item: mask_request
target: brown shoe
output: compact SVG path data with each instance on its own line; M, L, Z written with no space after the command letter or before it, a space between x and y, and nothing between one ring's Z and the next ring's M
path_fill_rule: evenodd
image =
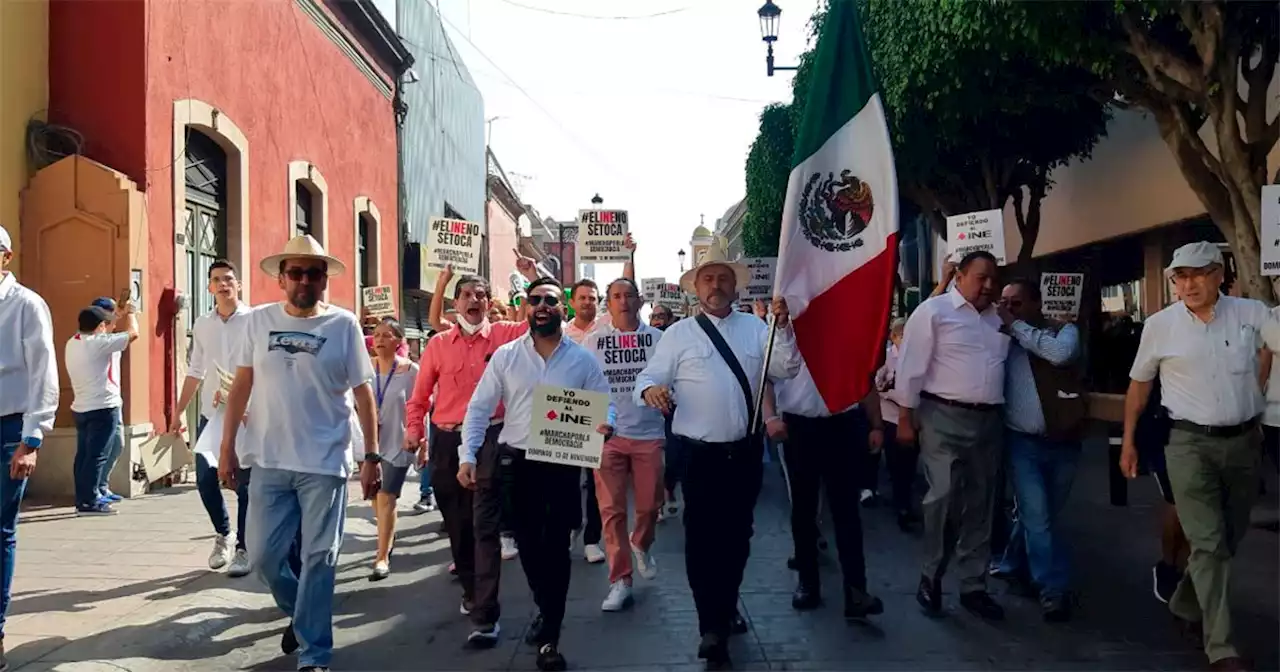
M1248 668L1241 657L1229 657L1210 662L1209 669L1213 672L1246 672Z

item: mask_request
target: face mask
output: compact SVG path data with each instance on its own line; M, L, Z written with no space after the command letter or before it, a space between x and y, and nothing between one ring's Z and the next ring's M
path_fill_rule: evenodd
M479 331L489 323L486 317L481 323L473 325L465 319L459 318L457 323L460 329L467 335L473 335Z

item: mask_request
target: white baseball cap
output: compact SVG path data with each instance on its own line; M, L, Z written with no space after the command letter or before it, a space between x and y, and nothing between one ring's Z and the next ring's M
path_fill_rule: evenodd
M1224 265L1224 260L1220 249L1216 244L1204 241L1185 244L1175 250L1171 262L1165 270L1166 275L1171 277L1177 268L1203 268L1216 264L1220 266Z
M2 226L0 226L0 252L12 252L12 241L10 236L6 229Z

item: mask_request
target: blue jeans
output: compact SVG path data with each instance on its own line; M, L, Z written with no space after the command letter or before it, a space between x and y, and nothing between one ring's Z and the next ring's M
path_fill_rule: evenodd
M1061 597L1070 585L1070 567L1068 545L1058 524L1058 519L1069 494L1074 478L1081 449L1079 441L1057 441L1011 431L1007 435L1011 474L1017 503L1018 520L1010 540L1010 547L1014 547L1019 535L1024 543L1032 581L1040 588L1042 598Z
M196 477L197 489L204 507L217 534L223 536L230 535L230 521L221 490L217 470L203 455L196 454ZM209 420L201 415L195 437L197 441L207 425ZM243 526L239 528L243 537ZM240 547L239 540L236 545Z
M433 494L433 490L431 483L432 466L429 462L419 470L420 482L420 496L424 498Z
M292 618L292 626L299 642L298 666L329 666L333 648L332 617L336 567L343 534L347 493L346 481L340 477L254 467L249 487L249 539L247 548L254 571L270 590L278 606ZM301 573L290 567L289 556L299 531L301 535Z
M20 413L0 418L0 497L0 638L3 637L5 620L10 601L11 589L16 557L16 529L21 501L27 483L27 479L15 480L10 478L10 462L21 439L22 419Z
M74 414L77 433L77 449L73 465L75 497L76 504L81 507L94 505L99 498L107 476L112 453L119 454L121 418L120 408L115 407Z

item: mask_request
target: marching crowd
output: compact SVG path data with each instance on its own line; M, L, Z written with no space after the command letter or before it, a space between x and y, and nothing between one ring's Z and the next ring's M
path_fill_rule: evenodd
M748 629L737 608L768 445L779 448L791 495L797 611L823 603L818 567L820 502L825 494L834 527L845 618L861 620L884 612L886 603L868 591L860 508L875 492L880 459L887 463L898 526L924 537L918 603L930 616L942 612L942 577L952 568L962 606L983 619L1001 620L1005 611L986 589L989 574L1024 580L1037 594L1048 622L1072 617L1069 546L1058 520L1070 490L1088 415L1077 326L1044 318L1038 283L1015 279L1000 287L997 259L982 251L960 258L931 298L890 326L885 361L861 402L843 410L827 408L796 345L786 300L737 307L749 271L714 246L680 282L698 301L697 317L679 319L657 306L645 325L633 267L603 288L586 279L567 288L517 253L517 270L529 281L515 307L497 306L484 278L441 271L429 313L435 333L416 362L408 356L404 331L394 318L380 319L369 335L355 314L322 301L329 279L347 268L305 234L259 265L278 281L283 300L250 308L240 302L238 268L220 259L207 269L216 308L196 319L189 365L174 417L200 396L196 482L217 536L209 567L261 578L290 622L280 640L302 670L328 670L333 648L332 601L351 475L374 506L379 537L371 580L391 574L398 501L411 466L423 472L416 510L441 510L460 589L458 610L473 626L466 645L490 649L501 637L501 561L518 556L539 613L527 636L541 671L567 668L559 646L574 547L580 539L586 560L609 563L602 611L620 611L634 603L634 576L652 580L660 569L651 551L660 517L683 513L685 566L699 621L698 655L712 670L729 667L729 638ZM1245 669L1233 643L1227 596L1233 556L1258 489L1266 395L1280 403L1268 352L1280 347L1280 323L1262 303L1222 295L1223 259L1215 246L1198 242L1178 249L1167 271L1180 300L1147 319L1126 402L1121 468L1131 479L1143 468L1158 475L1185 538L1186 552L1157 566L1157 593L1188 628L1198 631L1211 669ZM0 483L0 549L4 562L0 636L10 595L18 504L58 405L58 379L49 308L5 269L14 255L7 233L0 229L0 429L5 461ZM84 516L114 513L104 478L119 451L119 356L140 333L130 300L86 306L64 351L77 427L76 508ZM546 385L609 395L598 469L539 461L530 454L535 387ZM613 391L597 354L618 334L642 334L646 363L630 391ZM1139 435L1155 380L1172 429L1152 450ZM239 515L234 533L221 490L236 491ZM1017 515L1008 526L1004 510L1006 479L1014 494ZM444 318L444 294L452 285L453 314ZM913 490L919 472L929 487L921 500ZM752 415L762 394L761 431Z

